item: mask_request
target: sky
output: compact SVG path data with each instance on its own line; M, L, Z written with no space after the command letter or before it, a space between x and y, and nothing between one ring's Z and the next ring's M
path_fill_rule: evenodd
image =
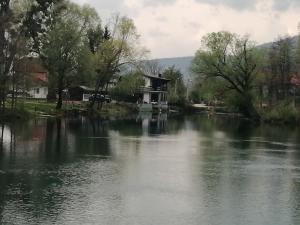
M133 19L137 28L138 32L141 36L141 44L151 51L151 58L163 58L172 57L193 56L197 50L201 47L201 38L208 33L224 30L243 35L249 34L251 39L258 44L272 41L280 36L291 35L296 35L298 32L298 24L300 21L300 0L71 0L80 4L88 4L97 10L104 23L113 14L119 13L121 15L127 16Z

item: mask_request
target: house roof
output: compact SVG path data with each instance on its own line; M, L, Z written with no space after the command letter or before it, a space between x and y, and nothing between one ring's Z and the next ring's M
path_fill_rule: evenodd
M93 91L96 89L92 88L86 86L80 85L82 86L77 86L80 88L87 91Z
M27 57L20 59L16 64L15 69L17 72L34 73L48 73L48 72L43 66L42 61L38 58L34 58Z
M33 81L37 82L48 83L48 81L47 74L43 72L33 72L35 73L31 73L31 74Z
M47 84L48 82L48 71L44 68L40 59L39 58L35 58L25 57L16 62L15 69L16 72L25 74L35 83L43 84Z
M160 76L150 75L144 74L144 76L150 78L164 81L170 82L171 80L166 78L158 77Z

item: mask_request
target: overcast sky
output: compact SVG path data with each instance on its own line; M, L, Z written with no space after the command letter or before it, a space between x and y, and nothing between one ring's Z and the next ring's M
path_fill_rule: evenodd
M81 4L87 3L97 9L104 22L112 13L119 13L127 16L133 19L141 36L142 44L150 50L152 58L188 56L193 55L200 46L201 37L207 33L215 31L226 30L240 34L250 34L251 38L258 43L262 43L272 41L280 35L293 35L297 34L297 28L300 21L300 0L71 0Z

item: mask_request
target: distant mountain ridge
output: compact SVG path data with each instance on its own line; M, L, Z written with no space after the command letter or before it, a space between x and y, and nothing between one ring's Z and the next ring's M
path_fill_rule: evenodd
M192 77L192 73L190 71L190 67L194 56L185 56L187 57L183 57L165 58L160 58L151 60L151 61L155 61L159 63L163 68L164 69L169 68L167 67L175 66L175 68L180 70L184 76L184 80L186 81ZM293 47L296 47L299 36L295 36L289 38ZM267 48L265 49L271 48L273 42L269 42L256 46L259 48Z
M176 69L179 69L184 76L184 80L186 80L187 81L192 75L190 71L190 66L192 62L193 58L193 56L188 56L186 57L181 57L167 58L163 58L151 60L152 61L158 62L159 65L163 67L163 69L167 69L169 67L175 66Z

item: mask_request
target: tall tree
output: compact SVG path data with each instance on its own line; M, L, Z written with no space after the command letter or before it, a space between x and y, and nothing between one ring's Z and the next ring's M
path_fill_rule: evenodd
M0 110L4 111L5 107L5 102L8 89L8 83L9 79L12 74L15 60L19 51L23 44L21 40L22 40L21 29L22 25L21 21L22 15L21 13L15 11L14 8L15 1L7 0L2 0L0 3Z
M84 44L84 39L86 36L87 31L92 22L93 21L98 19L96 12L90 8L86 7L82 8L74 4L68 3L67 7L61 14L59 19L55 23L52 28L47 34L41 53L42 58L46 66L50 73L50 81L55 87L58 97L56 108L61 110L63 99L63 90L68 87L74 78L79 65L79 59L80 53Z
M30 48L32 52L39 54L42 47L43 41L48 30L51 29L51 26L58 17L60 12L65 9L66 5L65 0L28 0L27 3L28 10L26 12L23 21L23 32L30 41L28 43ZM24 3L22 7L27 7Z
M245 116L255 119L259 119L260 117L254 106L252 94L254 80L258 71L259 62L259 58L256 50L254 44L252 44L248 37L240 37L234 34L227 32L219 32L217 33L211 33L204 37L202 41L203 45L203 48L197 51L193 62L192 69L195 74L202 77L220 78L224 80L224 83L228 89L233 90L239 100L238 107Z
M280 38L272 44L272 46L269 52L269 62L271 75L271 79L269 83L269 89L270 95L275 95L277 100L282 100L287 98L290 84L290 79L292 68L291 42L290 38L286 37L287 38Z
M95 63L97 74L97 78L95 88L95 94L107 89L108 84L120 70L123 65L130 64L135 64L140 62L146 51L143 49L139 48L139 44L138 42L139 36L137 33L136 28L132 20L126 17L122 17L116 16L113 20L112 24L105 30L101 40L96 42L97 46L93 48L95 53ZM94 105L95 101L91 101L90 108L92 109Z
M183 75L180 70L175 68L175 66L173 66L168 68L163 72L162 76L165 78L169 79L170 81L168 84L168 90L169 102L172 104L184 104L185 101L187 96L186 95L186 87L183 80Z

